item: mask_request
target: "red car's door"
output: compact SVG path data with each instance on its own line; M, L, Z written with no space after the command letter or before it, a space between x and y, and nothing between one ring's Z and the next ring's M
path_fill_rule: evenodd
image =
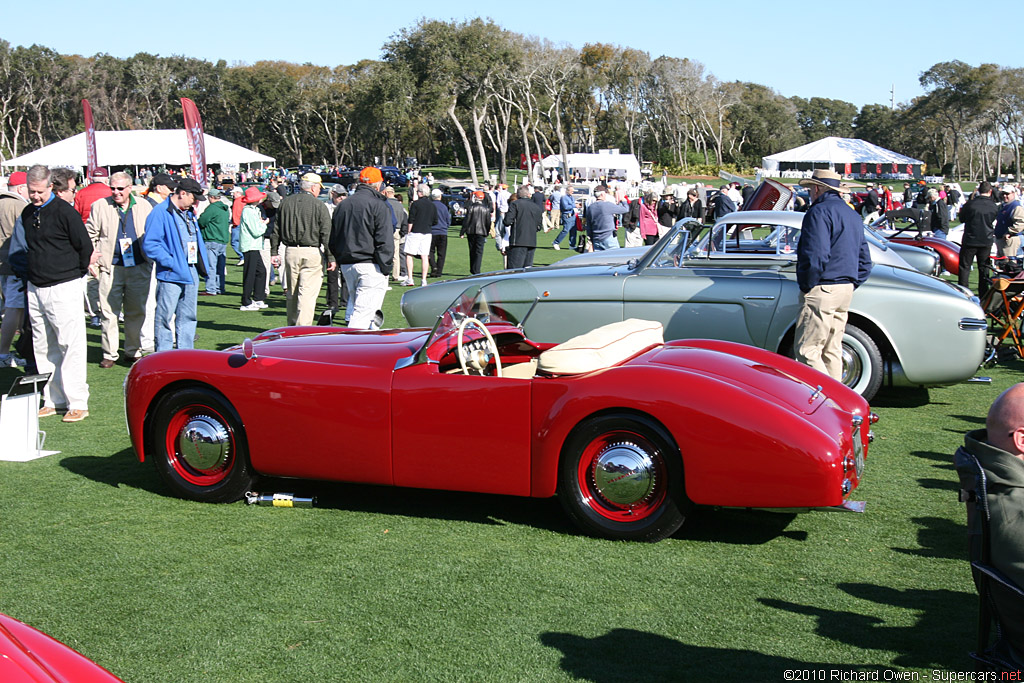
M520 495L530 495L531 424L531 380L437 373L437 364L426 363L399 369L394 374L392 389L392 452L394 484L398 486Z

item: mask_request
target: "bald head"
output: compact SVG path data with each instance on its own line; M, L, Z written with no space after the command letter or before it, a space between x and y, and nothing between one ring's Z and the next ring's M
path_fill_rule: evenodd
M989 411L986 422L989 443L994 446L1024 460L1024 383L1018 383L1003 392L993 403Z

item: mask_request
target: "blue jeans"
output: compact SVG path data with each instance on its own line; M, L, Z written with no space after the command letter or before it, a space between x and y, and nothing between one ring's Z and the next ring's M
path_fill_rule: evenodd
M614 234L612 234L602 239L593 239L593 245L595 251L619 248L620 246Z
M210 268L209 276L206 282L206 287L205 291L210 294L223 294L226 281L226 257L227 245L222 243L210 241L206 241L205 244L207 249L208 255L207 263Z
M576 247L575 214L569 215L562 213L561 217L562 229L555 239L553 244L560 244L567 234L569 235L569 242L572 247Z
M233 249L238 257L243 257L243 253L240 248L240 227L236 226L231 228L231 245Z
M156 296L155 350L160 351L175 348L174 341L176 336L178 349L194 349L194 340L197 326L196 321L198 284L185 285L157 280ZM192 268L192 274L195 282L197 272ZM170 327L174 316L174 330Z

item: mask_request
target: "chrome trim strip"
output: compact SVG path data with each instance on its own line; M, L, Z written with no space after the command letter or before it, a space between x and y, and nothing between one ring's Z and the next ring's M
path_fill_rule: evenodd
M972 331L981 330L987 330L988 326L985 319L971 318L963 318L958 321L958 326L960 330L968 330Z
M746 295L742 297L745 300L775 300L776 297L771 295Z
M968 379L965 382L969 383L990 384L992 381L992 377L982 376L976 376Z

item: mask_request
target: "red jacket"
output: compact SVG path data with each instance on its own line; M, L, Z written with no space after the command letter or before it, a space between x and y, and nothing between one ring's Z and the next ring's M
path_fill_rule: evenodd
M84 223L88 221L92 204L98 200L112 196L112 192L107 184L100 182L95 182L83 188L77 192L74 202L74 208L81 216Z

